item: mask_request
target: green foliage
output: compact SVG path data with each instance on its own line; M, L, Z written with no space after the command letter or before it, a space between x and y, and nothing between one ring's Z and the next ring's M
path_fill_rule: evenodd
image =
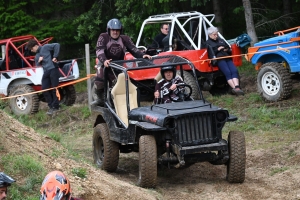
M44 169L43 168L40 162L36 160L36 159L29 155L19 155L9 154L2 157L1 164L4 164L4 170L9 174L21 174L25 176L29 175L33 173L43 172Z
M72 170L72 174L75 176L82 178L86 178L87 176L87 170L84 168L73 168Z
M41 163L37 159L32 156L26 154L24 155L6 154L8 155L4 155L0 161L1 166L3 166L5 172L11 176L16 179L16 183L12 184L12 185L9 189L9 199L20 200L37 200L39 195L38 196L37 192L43 180L45 173L46 173ZM23 180L19 180L15 178L21 176L26 178Z
M61 140L61 135L56 133L50 133L49 136L51 138L57 142L60 142Z

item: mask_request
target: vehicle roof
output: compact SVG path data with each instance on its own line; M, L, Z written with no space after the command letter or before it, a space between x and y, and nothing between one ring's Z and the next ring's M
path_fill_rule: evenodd
M145 21L153 21L168 20L173 21L171 20L176 20L178 18L182 18L203 17L213 17L213 19L215 15L214 14L204 15L202 13L195 11L191 11L189 12L181 12L173 13L161 14L149 16Z

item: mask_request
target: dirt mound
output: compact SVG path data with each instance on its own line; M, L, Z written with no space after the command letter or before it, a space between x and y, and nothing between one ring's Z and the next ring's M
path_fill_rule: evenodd
M62 170L69 177L73 190L74 196L80 196L86 200L105 199L156 199L154 191L151 195L147 190L119 180L113 176L103 171L84 163L78 163L73 160L69 159L64 155L63 155L56 159L50 156L51 152L59 150L65 153L64 147L59 143L46 136L42 136L34 131L33 129L23 125L2 111L0 111L1 140L0 143L2 147L0 157L9 152L22 153L36 156L40 159L47 171L58 170ZM70 171L74 168L83 168L87 169L87 178L83 179L74 176ZM18 182L22 182L19 179Z

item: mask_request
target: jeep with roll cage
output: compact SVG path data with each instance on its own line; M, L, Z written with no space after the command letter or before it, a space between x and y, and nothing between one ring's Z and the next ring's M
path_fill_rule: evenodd
M40 101L45 101L44 97L41 92L37 93L37 92L42 90L41 84L41 80L44 72L42 66L36 66L34 59L35 55L30 50L26 48L26 45L31 38L37 41L40 46L48 43L54 38L52 37L46 38L42 40L38 40L34 35L26 35L24 36L19 36L0 40L0 45L2 49L2 55L0 59L0 72L1 76L0 83L0 95L3 97L13 97L8 99L10 108L14 114L19 115L33 114L38 112ZM60 104L71 105L75 103L76 97L76 93L74 85L71 82L79 78L79 70L77 60L73 59L68 60L63 60L58 62L58 66L60 73L59 84Z
M189 97L194 91L190 86L181 92L179 102L144 106L140 106L139 97L139 88L131 82L133 74L138 71L159 69L163 66L169 65L175 66L184 80L183 71L189 66L193 77L197 80L196 71L193 64L188 60L178 56L170 55L164 56L155 56L150 60L141 58L132 60L112 61L109 66L116 73L117 78L112 85L106 84L109 80L104 80L107 97L104 106L99 106L95 104L91 105L92 114L95 118L93 138L93 155L95 164L102 169L112 173L117 170L120 153L139 152L139 170L138 185L142 187L151 188L156 186L158 164L166 166L179 168L188 166L195 163L207 161L214 165L227 165L227 174L226 179L232 183L242 183L245 178L245 169L246 155L245 138L243 133L239 131L229 131L228 140L222 139L222 130L226 122L234 121L238 118L230 114L227 110L213 105L207 101L203 97L199 84L196 80L198 93L199 93L201 100L195 100Z
M188 84L193 88L194 92L191 96L195 99L199 99L199 95L197 92L197 86L195 81L197 81L203 91L208 91L213 95L223 94L228 92L230 88L224 75L214 63L209 60L214 56L213 51L206 44L208 37L207 29L213 26L214 14L209 14L205 15L196 11L192 11L188 12L184 12L172 13L153 15L144 20L141 26L139 34L135 45L141 50L150 55L157 55L161 56L168 55L178 55L188 60L194 64L197 79L193 78L191 69L188 67L184 67L183 74ZM147 98L148 94L152 94L153 85L152 85L152 80L158 72L157 68L156 70L147 70L144 72L135 72L131 79L136 80L141 91L142 98ZM235 44L230 44L219 32L217 37L224 39L232 49L233 62L237 67L242 65L241 49ZM163 40L164 48L160 48L158 44L153 40L154 36L160 32L160 25L165 23L169 24L169 33ZM134 57L128 52L125 56L125 60L129 60Z

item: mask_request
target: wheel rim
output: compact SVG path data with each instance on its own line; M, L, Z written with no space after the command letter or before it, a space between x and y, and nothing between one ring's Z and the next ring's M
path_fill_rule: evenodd
M16 96L16 103L17 107L21 110L25 110L26 109L28 105L28 101L26 97L22 96L18 96L17 98Z
M98 140L98 147L96 151L97 157L96 163L97 165L101 165L103 161L104 157L104 147L102 138L100 137Z
M261 84L264 92L269 95L276 95L279 91L281 86L279 78L275 73L271 72L268 72L264 74L261 80Z

